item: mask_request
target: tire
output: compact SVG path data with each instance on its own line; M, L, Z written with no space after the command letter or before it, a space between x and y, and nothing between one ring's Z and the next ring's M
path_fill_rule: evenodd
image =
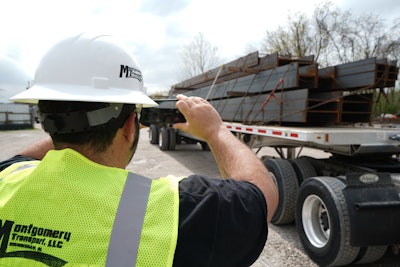
M313 177L305 180L300 187L298 197L296 211L296 225L299 236L305 250L311 259L318 264L322 266L342 266L353 262L356 258L359 252L359 247L354 247L350 245L350 222L347 208L347 204L342 191L346 185L336 178L330 177Z
M150 125L149 132L149 139L151 144L158 144L159 142L159 136L158 127L155 125Z
M365 264L372 263L378 260L383 257L386 252L387 248L387 246L373 246L369 247L360 249L359 255L358 256L354 263L357 264Z
M159 138L159 146L162 151L167 151L169 147L169 133L167 128L163 127L160 129Z
M168 148L169 150L174 151L176 147L176 133L174 128L168 128L168 132L169 140Z
M317 176L317 173L315 169L308 159L304 157L300 157L292 160L290 160L290 162L295 170L299 186L306 179L308 178Z
M274 181L277 186L279 194L279 201L278 206L270 222L276 225L292 223L295 217L296 197L298 189L298 184L296 174L292 166L288 160L280 159L269 159L263 161L264 164L268 169L271 174Z

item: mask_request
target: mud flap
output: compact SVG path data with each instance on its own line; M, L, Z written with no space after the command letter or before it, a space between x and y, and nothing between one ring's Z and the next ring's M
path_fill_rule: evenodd
M354 246L376 246L400 243L400 199L399 194L395 189L389 173L350 173L346 175L347 187L342 191L346 200L349 212L351 236L350 243Z

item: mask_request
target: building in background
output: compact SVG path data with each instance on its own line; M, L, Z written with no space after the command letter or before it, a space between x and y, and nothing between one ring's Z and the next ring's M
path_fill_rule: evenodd
M18 129L25 128L31 128L37 117L36 114L36 108L27 104L20 104L12 103L9 98L27 89L32 78L22 67L19 63L4 54L0 53L0 130Z

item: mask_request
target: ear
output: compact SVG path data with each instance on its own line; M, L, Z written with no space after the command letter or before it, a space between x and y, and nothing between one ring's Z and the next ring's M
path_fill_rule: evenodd
M133 142L135 133L135 122L136 114L137 113L133 112L132 113L129 117L125 122L122 128L121 128L123 132L124 137L126 138L129 143Z

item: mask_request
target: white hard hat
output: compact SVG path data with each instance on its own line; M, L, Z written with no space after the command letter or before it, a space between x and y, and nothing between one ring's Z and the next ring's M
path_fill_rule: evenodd
M54 45L43 57L36 71L32 86L28 89L12 97L11 100L16 102L31 103L36 103L40 100L96 102L138 104L144 107L150 107L157 106L157 103L147 96L143 89L143 80L141 72L138 67L132 54L122 45L116 42L113 37L105 35L93 36L86 34L80 34L80 35L68 38Z

